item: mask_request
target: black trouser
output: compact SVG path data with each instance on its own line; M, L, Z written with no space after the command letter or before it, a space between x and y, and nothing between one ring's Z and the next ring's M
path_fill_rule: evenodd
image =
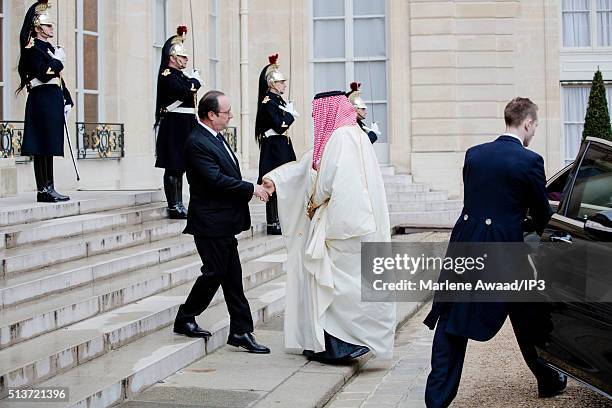
M37 189L40 193L46 187L54 183L53 166L53 156L40 156L36 155L38 156L34 156L33 161L34 170Z
M237 241L234 236L226 237L211 237L194 236L195 243L203 264L201 272L185 302L180 308L176 318L177 322L186 321L195 321L195 317L201 314L209 305L220 285L221 286L230 316L230 334L241 334L253 331L253 323L250 308L244 293L242 282L242 272L237 245Z
M455 397L459 386L465 355L468 338L450 334L446 332L448 313L443 313L437 323L432 347L431 366L431 371L427 379L425 394L425 400L427 408L435 408L448 407ZM517 341L524 359L539 383L548 384L558 380L558 373L538 358L535 346L542 338L540 329L545 328L546 324L542 325L541 319L534 319L533 312L527 304L514 303L510 305L509 315Z

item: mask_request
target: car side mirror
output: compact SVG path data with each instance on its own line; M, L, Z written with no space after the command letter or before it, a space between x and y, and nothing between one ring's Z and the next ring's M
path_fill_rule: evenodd
M603 241L612 242L612 210L606 210L593 215L588 217L585 223L585 227L584 228L585 232Z

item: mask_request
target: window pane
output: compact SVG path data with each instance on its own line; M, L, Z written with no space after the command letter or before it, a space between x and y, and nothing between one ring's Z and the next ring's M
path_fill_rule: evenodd
M607 47L612 46L612 0L597 0L597 23L598 41L598 45Z
M209 16L209 31L208 29L209 37L209 56L215 59L218 55L217 54L217 17Z
M84 94L84 119L86 123L98 123L98 95L94 94Z
M378 138L377 142L384 143L388 143L387 116L387 103L379 104L373 104L367 103L367 116L364 122L369 127L373 121L376 121L382 134Z
M210 83L209 83L207 88L210 89L218 89L217 68L218 62L213 60L210 60L209 69L209 79Z
M83 35L84 43L84 57L83 61L84 81L84 88L90 90L98 90L98 40L96 36L88 35Z
M385 15L385 0L353 0L354 15Z
M84 24L84 30L87 31L98 32L98 0L83 0L83 4L84 10L83 9L84 16L83 14Z
M316 63L314 66L314 79L315 85L314 87L315 93L323 92L333 90L343 90L346 88L345 79L345 63Z
M385 20L382 18L378 18L374 19L354 19L354 51L355 57L381 57L386 55L385 36Z
M337 17L344 16L344 0L314 0L314 17Z
M0 118L1 120L5 120L4 113L3 99L4 87L2 86L0 86Z
M166 39L166 25L165 0L155 0L155 36L154 41L156 45L163 45Z
M593 144L587 152L579 170L569 203L568 210L568 216L573 218L582 220L601 211L612 209L612 153Z
M4 22L4 18L0 18L0 82L3 81L3 71L2 67L4 66L3 54L4 52L3 48L4 44L3 32ZM0 4L2 4L2 1L0 0Z
M314 58L343 58L345 55L344 20L323 20L323 21L314 21Z
M582 138L582 134L590 90L588 87L563 87L564 130L566 163L571 162L574 160L579 150Z
M355 62L355 81L362 83L362 99L369 101L373 98L375 100L387 100L387 87L386 62L382 61L373 61L369 62Z
M562 4L563 40L564 47L583 47L590 46L590 0L563 0Z

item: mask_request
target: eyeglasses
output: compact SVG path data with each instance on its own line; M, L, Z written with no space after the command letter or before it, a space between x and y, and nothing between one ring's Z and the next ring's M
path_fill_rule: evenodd
M221 114L224 113L222 114L227 114L228 116L231 115L232 111L231 112L231 107L229 110L225 111L221 111L217 112L217 115Z

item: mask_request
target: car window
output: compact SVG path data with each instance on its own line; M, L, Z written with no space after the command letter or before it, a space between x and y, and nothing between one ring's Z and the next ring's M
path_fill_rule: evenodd
M549 181L546 187L548 199L553 202L562 202L563 195L568 179L570 175L573 164L570 164L561 170L552 177Z
M579 169L569 202L567 214L568 217L580 220L584 220L589 216L605 210L612 210L612 149L596 144L591 144Z

